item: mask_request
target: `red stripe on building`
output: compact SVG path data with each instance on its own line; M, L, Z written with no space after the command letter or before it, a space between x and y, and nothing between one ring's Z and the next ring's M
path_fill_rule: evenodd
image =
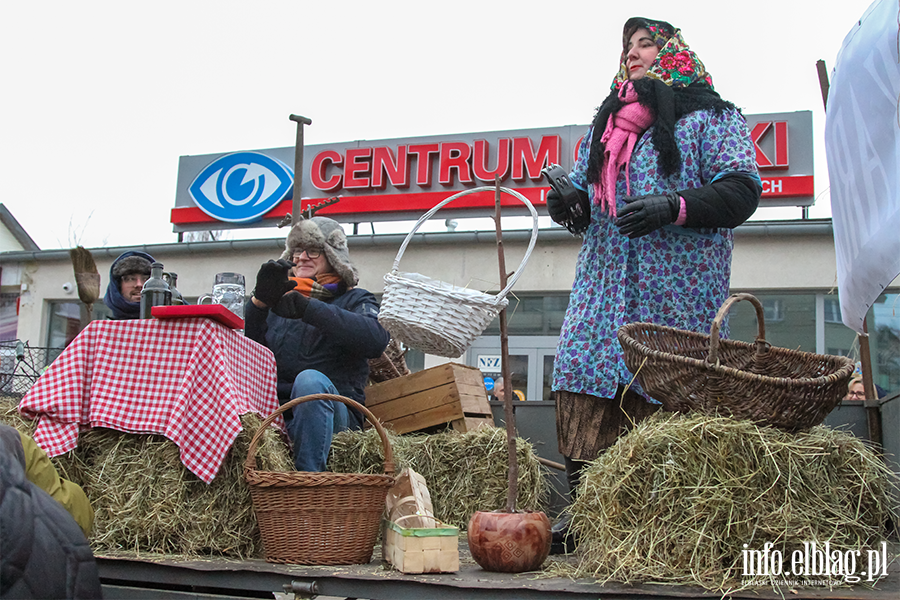
M762 198L785 197L801 197L814 195L814 177L810 175L798 176L761 177L763 188Z
M341 196L340 202L317 211L317 215L334 217L355 215L358 220L365 220L364 214L417 213L425 213L439 203L457 192L445 192L433 192L354 196ZM171 210L171 223L179 225L219 222L196 207L176 207ZM494 191L490 190L465 196L449 204L446 208L492 208L494 204ZM549 188L529 187L531 188L511 188L523 195L537 206L545 204L544 195ZM292 210L292 200L284 200L263 216L264 219L280 218ZM501 206L522 206L521 202L507 194L501 196ZM315 198L302 201L301 206L303 210L311 204L319 203L326 198Z

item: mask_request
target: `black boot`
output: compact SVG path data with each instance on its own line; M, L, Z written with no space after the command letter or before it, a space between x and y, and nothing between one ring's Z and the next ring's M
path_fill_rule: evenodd
M561 516L559 521L551 528L551 546L550 555L568 554L574 552L576 544L575 536L569 530L571 516L567 509ZM573 504L577 495L577 489L579 484L582 471L587 463L581 461L573 460L564 456L570 498Z

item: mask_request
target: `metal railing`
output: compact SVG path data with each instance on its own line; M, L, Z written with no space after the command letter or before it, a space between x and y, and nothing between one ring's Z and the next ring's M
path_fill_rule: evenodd
M0 394L8 396L20 397L27 393L51 362L57 358L62 351L60 348L32 347L26 341L0 341Z

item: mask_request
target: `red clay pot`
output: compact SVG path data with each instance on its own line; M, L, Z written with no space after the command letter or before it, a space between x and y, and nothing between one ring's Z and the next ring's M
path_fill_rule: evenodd
M467 532L469 548L474 559L484 570L495 572L517 573L539 569L548 556L551 542L551 528L549 520L543 512L506 513L502 512L479 512L474 513L469 523Z

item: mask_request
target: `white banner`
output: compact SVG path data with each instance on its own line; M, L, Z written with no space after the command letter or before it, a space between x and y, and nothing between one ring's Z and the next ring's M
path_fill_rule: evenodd
M843 323L861 334L866 313L877 298L900 272L900 58L898 54L898 24L900 9L897 0L876 0L846 37L835 64L827 103L825 137L837 265L838 286Z

